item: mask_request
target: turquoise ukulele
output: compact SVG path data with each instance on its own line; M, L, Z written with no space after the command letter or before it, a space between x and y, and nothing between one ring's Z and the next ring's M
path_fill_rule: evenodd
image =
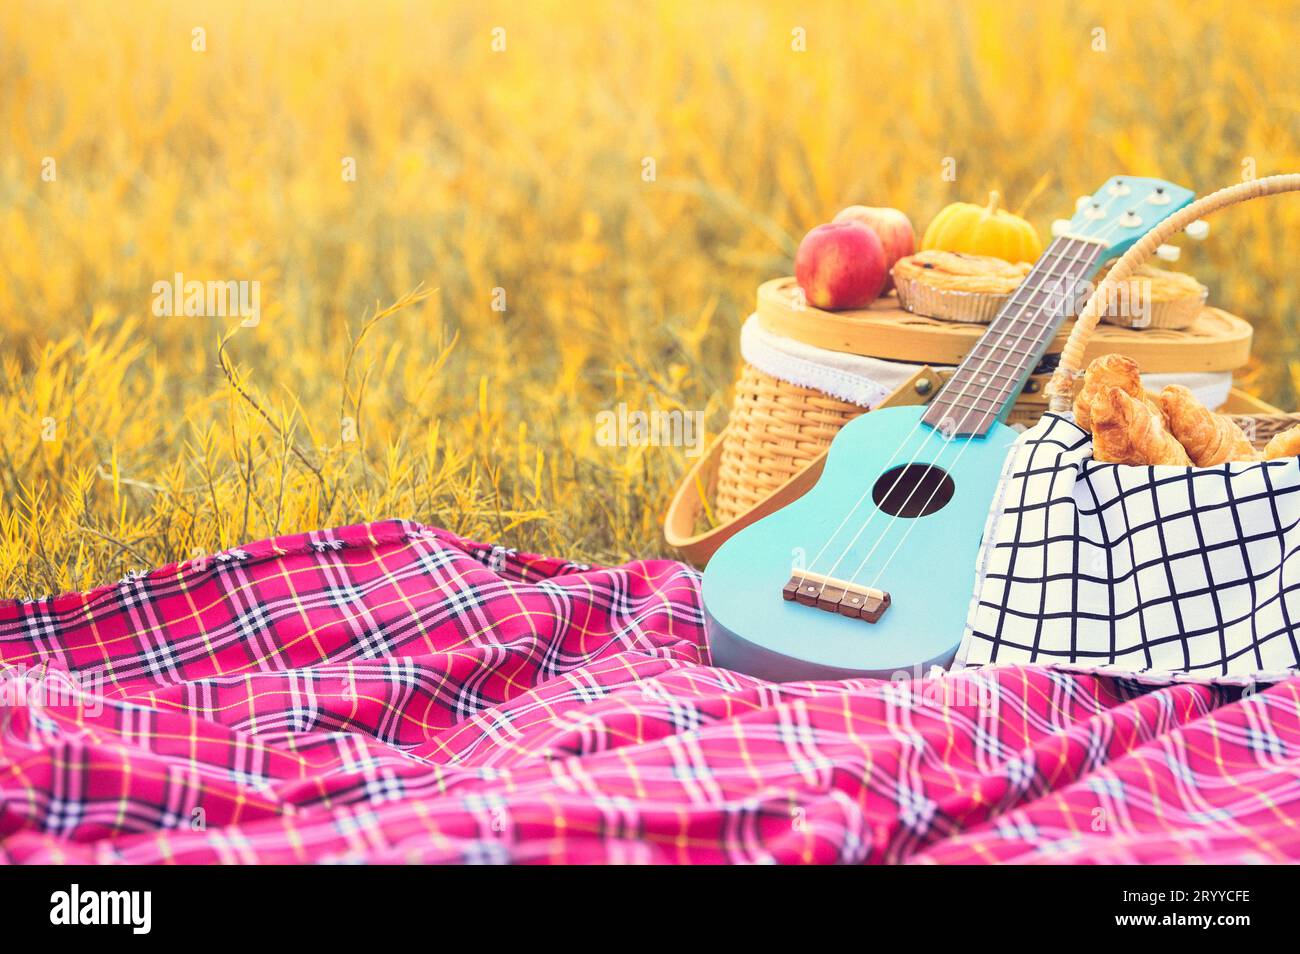
M1071 221L1054 230L1056 237L930 405L883 409L857 417L835 436L820 481L804 497L736 534L708 562L702 596L713 664L775 681L924 674L931 665L948 666L956 653L973 593L977 549L1002 466L1016 433L1002 422L1077 298L1077 288L1159 222L1192 201L1193 192L1159 180L1115 176L1091 197L1082 198Z

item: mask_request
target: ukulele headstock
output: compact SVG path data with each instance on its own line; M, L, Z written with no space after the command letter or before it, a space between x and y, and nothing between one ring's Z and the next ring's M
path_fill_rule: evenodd
M1070 220L1058 220L1053 226L1053 235L1087 239L1105 245L1104 259L1120 255L1153 227L1192 201L1196 195L1193 191L1160 179L1126 176L1116 176L1109 179L1092 196L1083 196L1077 201L1075 215Z

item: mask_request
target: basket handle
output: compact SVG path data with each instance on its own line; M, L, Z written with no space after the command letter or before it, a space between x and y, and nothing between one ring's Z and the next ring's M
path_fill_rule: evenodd
M1063 350L1056 370L1048 385L1047 392L1050 397L1049 410L1056 413L1068 411L1071 405L1075 379L1082 371L1082 358L1088 343L1115 288L1129 278L1172 235L1194 221L1222 208L1258 197L1300 190L1300 173L1290 173L1250 180L1226 187L1201 198L1163 221L1146 234L1118 259L1103 282L1096 288L1080 313Z

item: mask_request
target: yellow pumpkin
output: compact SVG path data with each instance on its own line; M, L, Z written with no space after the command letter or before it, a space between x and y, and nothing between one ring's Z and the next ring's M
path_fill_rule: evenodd
M997 257L1012 263L1036 261L1042 250L1041 242L1034 228L1028 221L1001 208L999 192L992 191L987 206L961 202L950 204L939 212L927 227L922 239L921 248Z

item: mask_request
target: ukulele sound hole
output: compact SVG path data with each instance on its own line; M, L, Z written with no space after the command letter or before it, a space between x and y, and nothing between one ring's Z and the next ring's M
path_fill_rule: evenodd
M910 464L893 468L885 472L876 482L872 491L873 500L879 509L893 516L908 518L922 517L937 512L949 503L955 491L955 486L951 477L939 467L928 464Z

